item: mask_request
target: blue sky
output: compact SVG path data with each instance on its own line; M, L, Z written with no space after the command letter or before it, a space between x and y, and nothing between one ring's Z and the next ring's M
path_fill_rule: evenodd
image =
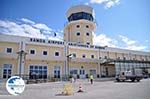
M124 48L129 49L135 50L148 51L150 52L150 12L149 14L150 8L150 0L0 0L0 33L6 34L28 36L45 37L45 34L50 34L48 38L51 39L57 39L62 38L64 25L67 21L65 14L68 9L72 6L80 4L84 4L89 5L93 7L95 11L96 19L98 25L96 30L95 33L94 40L94 44L103 46L106 45L112 47ZM54 38L55 37L51 37L52 35L52 31L58 32L58 37ZM41 35L41 30L45 32Z

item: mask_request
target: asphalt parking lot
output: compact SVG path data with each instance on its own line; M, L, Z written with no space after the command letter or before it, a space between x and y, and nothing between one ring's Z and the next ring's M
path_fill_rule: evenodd
M0 99L150 99L150 79L144 79L139 82L122 82L106 81L95 81L93 85L92 85L86 80L79 80L75 83L72 84L73 88L73 95L68 96L60 95L61 94L63 90L64 84L68 83L70 82L56 82L46 83L34 84L30 84L26 85L25 91L20 95L19 96L15 96L11 95L7 92L5 88L5 84L1 84L0 87ZM81 93L77 93L78 89L79 91L79 87L80 83L82 86L82 90L85 92Z

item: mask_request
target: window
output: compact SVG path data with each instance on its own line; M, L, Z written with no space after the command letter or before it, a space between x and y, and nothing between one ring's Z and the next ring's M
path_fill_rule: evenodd
M36 39L36 42L39 42L39 39Z
M55 56L59 56L59 52L55 52Z
M77 36L80 36L80 32L77 32Z
M88 24L87 26L86 24L86 28L89 28Z
M80 25L75 26L78 28L80 28Z
M73 75L77 75L78 74L78 70L74 69L70 71L70 74Z
M94 55L91 55L91 58L94 58Z
M54 69L54 78L60 78L60 66L55 66Z
M71 14L68 18L68 21L71 21L83 19L91 21L95 20L94 19L92 15L93 14L91 14L84 12L79 12Z
M81 69L80 71L80 75L84 75L85 74L85 70Z
M47 51L43 51L43 55L47 55Z
M12 53L12 48L7 48L6 52L8 53Z
M47 77L47 66L35 65L30 65L29 72L29 78L32 79L46 79Z
M86 57L84 53L82 56L82 58L85 58Z
M33 41L31 37L30 40L31 41Z
M89 36L89 33L87 31L86 35Z
M35 54L35 50L31 49L33 50L30 50L30 54Z
M10 78L11 77L12 69L12 64L4 64L3 67L3 78Z
M87 45L90 45L89 41L88 43L87 41Z

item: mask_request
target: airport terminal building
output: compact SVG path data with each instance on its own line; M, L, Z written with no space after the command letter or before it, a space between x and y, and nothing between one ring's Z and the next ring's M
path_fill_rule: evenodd
M67 12L67 16L68 22L64 28L64 41L57 41L45 39L26 37L8 35L0 34L0 79L6 79L14 75L28 75L32 80L32 75L38 75L38 79L47 79L52 77L57 78L61 78L65 76L72 75L81 78L86 78L90 74L94 75L94 77L113 77L121 71L132 70L137 69L146 74L150 73L150 52L145 52L129 50L109 47L107 46L101 46L93 45L93 35L96 28L96 24L95 19L93 8L86 5L77 5L79 6L74 6L70 8Z

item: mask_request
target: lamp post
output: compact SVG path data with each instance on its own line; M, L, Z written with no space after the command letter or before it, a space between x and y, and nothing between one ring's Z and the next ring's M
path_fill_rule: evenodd
M24 55L24 59L26 54L28 54L23 50L20 51L16 53L19 55L19 75L21 78L22 74L21 75L22 68L22 58Z
M70 60L73 56L72 55L74 54L70 54L66 56L67 58L67 76L66 74L67 78L69 78L70 72L69 73L70 69L69 64L69 58Z

